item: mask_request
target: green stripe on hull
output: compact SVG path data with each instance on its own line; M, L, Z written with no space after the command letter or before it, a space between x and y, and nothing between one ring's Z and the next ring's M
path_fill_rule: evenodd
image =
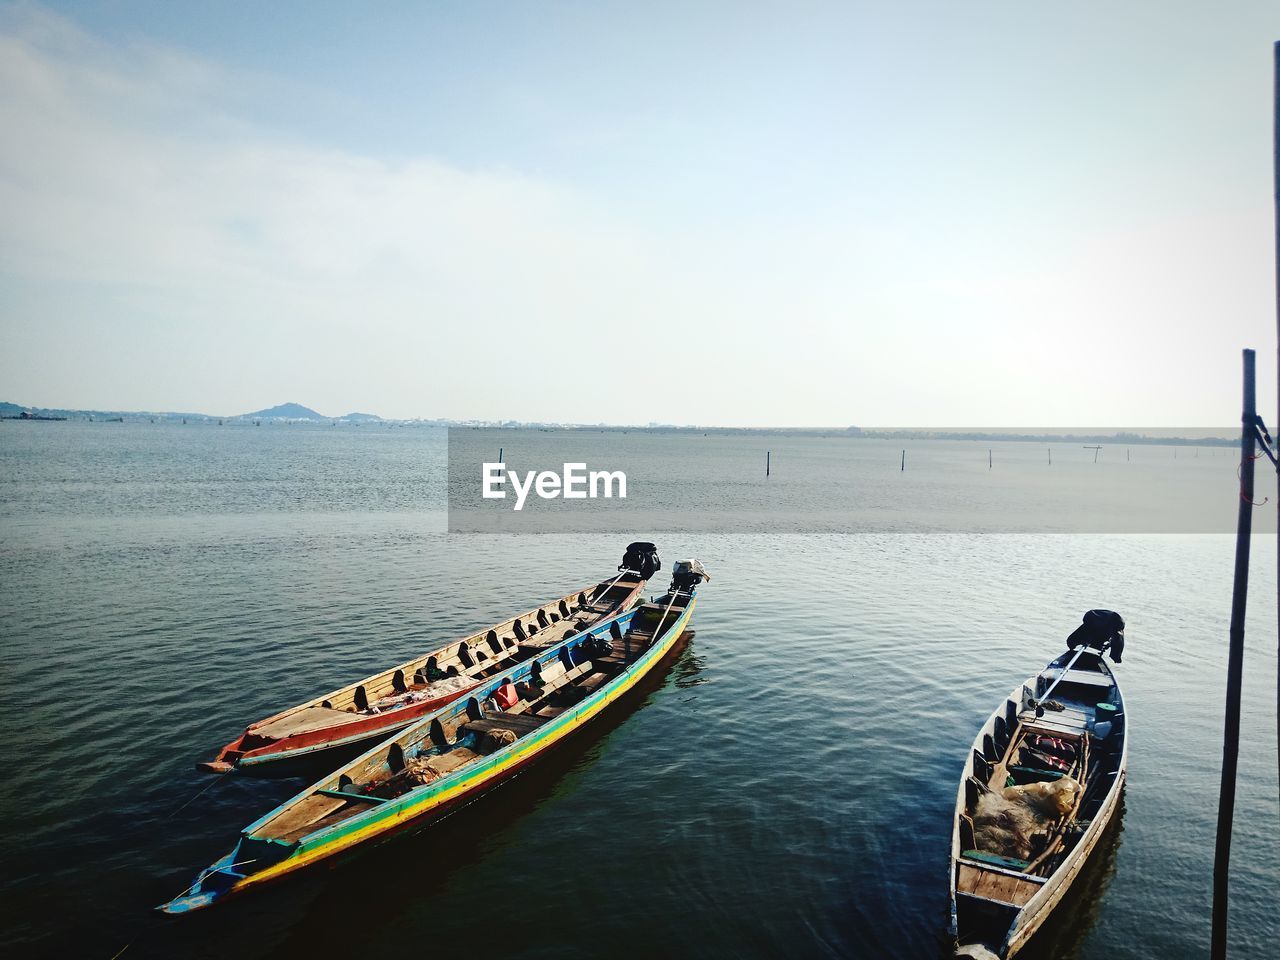
M688 606L670 630L668 639L653 647L610 683L584 700L574 712L562 714L543 727L511 745L522 749L509 754L500 751L476 763L461 781L440 782L406 795L403 800L392 800L333 828L310 843L303 837L294 856L281 863L282 867L305 854L310 859L331 855L347 845L342 842L356 833L374 835L398 823L415 819L441 803L440 794L447 792L453 797L466 795L522 756L538 752L595 715L637 683L670 649L681 635L697 601Z

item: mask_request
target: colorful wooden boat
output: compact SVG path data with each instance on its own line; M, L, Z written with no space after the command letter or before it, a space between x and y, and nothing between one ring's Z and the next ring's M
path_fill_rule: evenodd
M343 752L349 757L462 696L510 666L636 605L650 576L661 567L653 544L640 543L629 546L618 576L565 595L498 624L249 725L243 734L222 748L214 760L197 763L197 769L215 773L235 772L261 776L287 776L319 769Z
M677 564L671 589L659 599L600 624L501 672L472 691L467 699L442 708L328 776L245 828L233 849L200 874L193 886L158 909L174 915L189 912L307 867L405 826L429 824L495 787L586 724L630 690L674 650L694 611L696 586L706 573Z
M1094 631L1093 643L1062 654L1018 689L992 714L975 739L959 787L952 833L950 865L951 932L956 941L956 956L987 960L1013 957L1043 925L1081 871L1119 805L1128 758L1127 718L1120 686L1102 654L1109 649L1117 663L1123 643L1123 620L1108 611L1090 611L1084 622L1111 623ZM1039 819L1027 819L1023 806L1037 802ZM1039 828L1034 833L1023 829L1028 822ZM1071 640L1083 639L1084 626ZM1054 797L1047 806L1039 798Z

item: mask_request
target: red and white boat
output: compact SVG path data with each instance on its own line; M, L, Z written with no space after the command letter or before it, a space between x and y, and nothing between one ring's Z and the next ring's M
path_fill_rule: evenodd
M418 719L454 701L498 673L580 632L631 609L640 599L649 577L661 567L653 543L630 544L616 577L570 593L405 662L250 724L241 736L224 746L213 760L198 763L196 768L213 773L243 773L264 776L289 776L309 769L318 761L331 761L330 752L358 751L387 738Z

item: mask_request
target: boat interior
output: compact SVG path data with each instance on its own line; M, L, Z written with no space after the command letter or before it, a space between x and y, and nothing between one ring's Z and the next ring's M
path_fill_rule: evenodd
M1035 680L1035 689L1024 686L1020 698L1009 698L982 730L966 766L963 803L958 813L959 847L955 878L961 942L1001 943L1015 917L1062 864L1069 859L1108 798L1123 761L1124 707L1114 678L1101 656L1086 651L1067 669L1072 650L1050 664ZM984 796L1008 797L1007 788L1051 784L1068 778L1076 783L1059 785L1063 805L1040 810L1041 820L1015 820L1018 810L991 815L1001 801L983 803ZM1025 847L1012 853L1009 847L1009 832L1024 829L1029 822L1035 828L1016 835ZM1029 794L1013 790L1014 796L1047 795L1045 787L1032 787Z
M276 860L303 837L337 825L374 807L395 799L521 741L607 684L674 628L692 598L692 591L675 591L582 634L491 679L465 700L460 699L425 718L393 741L357 761L263 821L250 827L241 840L241 853L256 848L263 861ZM274 855L260 846L265 843L276 847Z
M236 747L241 754L287 738L353 723L367 717L402 709L481 684L510 666L531 657L617 611L644 581L629 570L618 578L556 600L488 630L456 642L400 666L251 726Z

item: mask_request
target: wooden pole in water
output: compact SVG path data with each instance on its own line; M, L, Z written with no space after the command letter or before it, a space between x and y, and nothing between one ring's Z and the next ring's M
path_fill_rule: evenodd
M989 470L992 466L992 452L990 448L989 451Z
M1048 465L1052 466L1052 457L1051 448L1049 448L1048 453Z
M1229 869L1239 743L1245 619L1248 583L1252 511L1253 507L1256 422L1255 352L1246 348L1243 352L1243 399L1240 479L1233 595L1230 620L1223 753L1213 884L1211 956L1214 960L1226 960Z
M905 449L902 450L902 455L900 472L905 472Z
M766 477L769 477L771 472L771 451L767 451L766 456Z
M1277 424L1280 424L1280 40L1274 46L1273 82L1274 86L1273 105L1273 192L1275 204L1275 252L1276 267L1277 363ZM1277 498L1277 538L1278 562L1280 562L1280 498ZM1277 709L1280 710L1280 671L1277 680ZM1280 761L1280 723L1277 727L1277 756ZM1278 633L1277 655L1280 662L1280 633ZM1278 603L1280 603L1280 583L1277 583Z

